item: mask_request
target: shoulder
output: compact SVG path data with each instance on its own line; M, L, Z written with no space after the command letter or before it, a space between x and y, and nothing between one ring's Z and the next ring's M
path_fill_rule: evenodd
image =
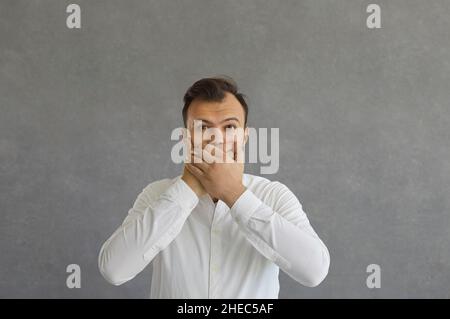
M157 198L164 192L174 183L175 183L179 176L175 177L162 179L151 182L145 186L142 190L140 195L146 197L150 199L154 199Z
M137 196L134 202L133 207L129 210L128 214L132 215L131 214L135 212L143 212L153 201L157 200L160 195L174 182L175 182L176 178L166 178L160 180L154 181L146 185Z
M249 174L244 174L243 182L247 189L251 190L254 194L264 202L270 206L274 206L278 203L283 200L294 198L298 201L296 197L292 192L286 185L279 181L273 181L263 177L255 175Z
M284 189L288 189L288 187L282 183L278 181L273 181L268 179L264 177L259 176L250 174L244 174L243 182L246 187L253 191L260 193L271 191Z
M265 204L294 224L298 226L304 227L310 223L301 203L295 194L284 184L278 181L270 181L269 179L258 176L247 174L245 174L244 181L244 185L257 197Z

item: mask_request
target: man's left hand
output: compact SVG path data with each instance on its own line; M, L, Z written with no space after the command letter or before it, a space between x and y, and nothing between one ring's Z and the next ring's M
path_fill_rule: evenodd
M200 182L210 196L220 199L227 204L227 206L231 208L236 201L246 189L242 183L242 179L244 170L244 163L236 162L236 152L230 162L218 162L214 161L214 156L207 149L203 149L201 154L193 152L191 163L186 163L186 167ZM194 161L201 161L201 163L197 163ZM215 152L219 151L216 147Z

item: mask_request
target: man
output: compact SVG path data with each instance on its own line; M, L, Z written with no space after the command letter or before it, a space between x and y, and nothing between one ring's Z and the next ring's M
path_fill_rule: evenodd
M234 155L234 161L227 163L200 160L206 153L190 152L192 161L186 161L182 175L171 179L165 179L151 183L142 190L121 226L112 235L101 248L98 261L100 271L106 280L115 285L120 285L132 279L151 262L153 266L150 298L278 298L279 288L279 268L299 283L312 288L323 281L328 272L330 259L328 250L311 226L301 204L293 193L282 183L244 173L244 164L236 160L236 141L232 140L233 148L229 148L230 140L219 141L221 149ZM194 121L202 120L203 129L211 127L223 132L228 129L247 129L248 105L232 78L203 78L190 87L184 97L183 120L188 131L194 130Z

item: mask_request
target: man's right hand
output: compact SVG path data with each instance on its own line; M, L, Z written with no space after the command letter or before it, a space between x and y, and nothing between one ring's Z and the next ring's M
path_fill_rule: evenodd
M199 197L207 193L206 192L206 191L202 185L194 175L188 171L186 167L184 167L184 169L183 174L181 178L197 195Z

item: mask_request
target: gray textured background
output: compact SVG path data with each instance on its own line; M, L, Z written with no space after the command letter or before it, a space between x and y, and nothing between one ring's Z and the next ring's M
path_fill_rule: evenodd
M170 130L181 125L182 95L189 85L203 76L230 74L250 98L250 125L257 127L280 127L280 171L268 178L284 182L297 194L313 225L331 251L331 268L327 279L317 288L305 288L281 272L280 298L351 298L450 297L450 161L450 50L450 1L377 1L382 10L382 29L370 30L365 27L367 1L136 1L75 1L82 7L82 30L70 30L65 27L67 1L34 1L0 0L0 297L88 298L145 297L149 296L151 267L120 288L107 284L97 269L99 247L118 226L144 186L155 180L180 174L181 166L170 162ZM67 264L80 264L82 272L82 289L69 289L65 286ZM373 263L381 265L381 289L371 290L366 287L366 265ZM247 172L259 172L253 166Z

